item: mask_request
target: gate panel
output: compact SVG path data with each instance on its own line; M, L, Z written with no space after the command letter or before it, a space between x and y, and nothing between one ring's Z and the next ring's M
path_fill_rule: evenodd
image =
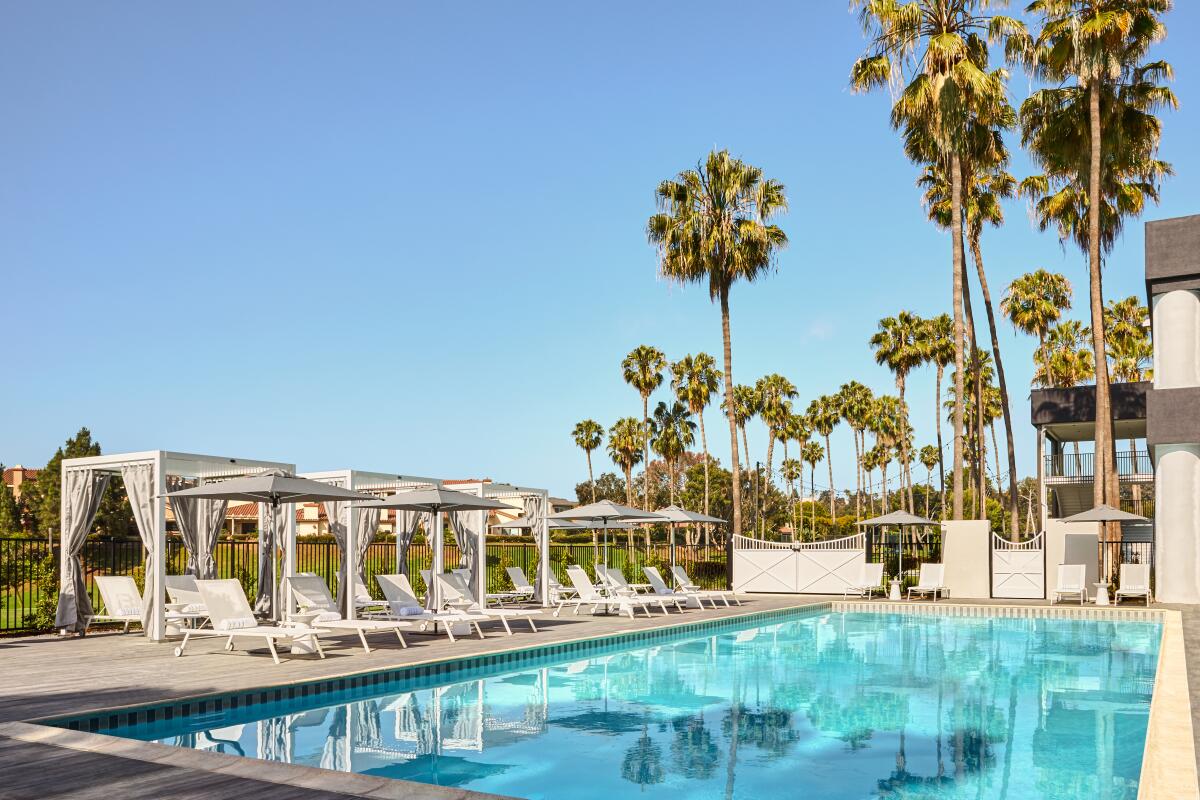
M865 562L865 549L827 549L817 550L799 549L795 551L797 571L796 592L814 594L842 594L846 588L859 582L862 576L862 568Z
M769 549L739 550L735 549L733 565L733 588L737 592L796 593L796 578L795 555L790 549Z
M1045 560L1044 533L1027 542L1014 543L993 535L992 548L992 594L993 598L1018 599L1045 599Z
M735 537L733 555L733 586L735 591L755 592L818 594L842 594L846 587L859 581L865 559L865 536L860 534L833 541L796 544L764 541L742 536Z

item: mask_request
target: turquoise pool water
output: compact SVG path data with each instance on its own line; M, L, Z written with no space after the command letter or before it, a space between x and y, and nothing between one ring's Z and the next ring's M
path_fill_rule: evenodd
M869 798L1135 798L1157 658L1159 625L1148 623L841 613L825 613L634 648L615 646L582 660L549 660L516 670L495 667L446 679L414 679L388 686L250 706L238 710L108 730L110 734L261 758L530 798L819 798L831 800Z

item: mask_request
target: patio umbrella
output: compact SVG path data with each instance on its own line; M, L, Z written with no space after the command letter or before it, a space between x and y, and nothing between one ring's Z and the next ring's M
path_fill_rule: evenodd
M534 521L524 515L511 521L492 524L491 528L526 530L532 529L535 525ZM585 525L567 520L560 520L550 519L548 525L549 529L562 530L560 529L573 530L581 530L586 529Z
M607 533L610 527L610 523L622 521L649 522L666 521L667 518L659 514L629 507L605 500L594 503L550 514L549 518L601 523L604 539L604 551L603 564L606 570L608 566L608 544Z
M670 558L672 570L672 582L675 583L674 568L676 564L675 541L675 530L676 524L698 523L707 523L726 524L725 520L685 509L675 505L671 505L654 512L670 520L668 525L670 540Z
M442 573L442 512L502 509L511 509L510 505L488 498L438 487L396 493L382 499L374 499L361 505L367 508L394 509L426 512L434 515L434 530L432 534L435 539L431 576ZM440 591L436 581L431 581L432 585L426 588L433 609L440 607ZM477 569L472 569L473 576Z
M1061 522L1119 522L1123 521L1140 522L1151 522L1147 518L1112 507L1106 504L1102 504L1090 509L1062 519Z
M881 527L889 525L894 525L898 527L935 525L939 523L902 510L898 510L883 515L858 522L859 526ZM898 552L898 579L903 573L902 561L903 551L901 546Z
M278 577L276 572L274 553L278 536L276 516L279 506L283 504L345 500L373 500L372 496L349 490L318 481L292 476L281 470L270 470L258 474L203 484L199 486L167 493L166 498L226 499L262 503L270 507L267 541L268 558L259 565L259 589L256 607L262 609L269 597L269 608L263 609L275 620L278 616ZM267 588L264 584L270 584L270 595L266 594Z

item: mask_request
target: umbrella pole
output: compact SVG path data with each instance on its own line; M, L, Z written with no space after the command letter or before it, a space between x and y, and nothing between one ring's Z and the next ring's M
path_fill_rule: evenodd
M675 548L676 544L675 527L675 523L673 522L669 524L670 548L670 555L672 579L673 586L676 582L674 575L674 571L676 564L676 552Z
M271 557L272 593L271 618L275 622L280 619L279 596L278 561L277 555L278 545L278 509L279 505L277 496L272 497L270 525L272 529L270 559Z

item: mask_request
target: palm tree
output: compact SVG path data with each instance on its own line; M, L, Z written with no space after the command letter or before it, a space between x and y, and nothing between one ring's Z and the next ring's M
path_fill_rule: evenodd
M882 470L883 488L883 514L891 511L887 489L887 467L892 457L892 451L900 446L908 428L898 397L883 395L874 401L869 428L875 437L875 449L881 449L878 462Z
M627 505L634 508L632 469L643 460L646 427L634 417L624 417L616 421L609 431L608 438L608 453L613 462L621 466L625 475Z
M747 422L759 413L761 409L760 399L754 387L740 384L734 387L733 396L733 411L736 427L741 432L743 446L742 451L746 457L745 469L750 470L750 460L746 427Z
M1157 201L1159 182L1171 172L1170 165L1155 158L1162 130L1154 111L1178 105L1174 94L1159 81L1171 79L1171 67L1164 61L1144 62L1150 47L1167 34L1160 17L1172 8L1170 0L1034 0L1027 10L1042 17L1042 29L1036 38L1015 33L1006 50L1049 87L1034 93L1021 106L1022 141L1045 173L1023 181L1022 190L1036 199L1035 212L1043 229L1055 225L1062 240L1071 238L1087 253L1090 285L1089 300L1096 383L1094 503L1119 504L1119 480L1116 473L1101 279L1102 254L1110 250L1126 216L1139 216L1147 198Z
M871 461L881 472L881 514L888 514L890 505L888 487L888 466L892 460L893 448L883 443L878 443L869 450Z
M665 355L657 348L642 344L628 354L622 362L623 379L640 393L643 407L643 426L646 431L644 445L647 449L649 445L649 423L648 402L650 397L663 381L663 371L667 365ZM644 509L649 511L650 497L649 485L650 477L650 463L648 450L644 450L643 457L646 466L644 472Z
M591 419L585 419L575 425L572 434L576 445L585 451L586 455L592 503L596 502L595 482L593 475L591 455L594 450L601 446L604 436L603 426Z
M695 442L694 433L697 426L690 418L690 412L687 406L677 400L670 405L661 400L656 407L650 426L651 439L650 443L654 450L663 460L667 467L670 504L675 505L676 474L679 460ZM647 527L647 544L649 544L649 531Z
M856 500L856 520L861 520L861 499L864 488L863 472L866 467L864 460L865 449L865 434L870 418L874 398L870 389L857 381L850 381L840 387L838 394L843 418L851 428L855 444L857 469L856 474L857 483Z
M791 413L789 403L789 412L786 418L776 432L776 437L783 447L783 456L785 460L789 457L788 446L790 442L795 441L802 445L811 436L811 427L808 419L803 415Z
M925 495L925 516L928 520L930 513L930 496L932 492L932 475L934 467L938 466L940 462L940 453L937 447L930 445L925 445L920 451L919 458L921 462L927 469L927 483ZM941 500L944 504L944 495Z
M941 388L945 368L955 361L953 323L949 315L944 314L928 319L922 338L922 348L925 354L926 362L935 365L935 422L936 440L939 456L939 471L940 489L944 509L946 489L946 483L944 465L944 447L941 426Z
M1126 338L1114 339L1110 337L1108 341L1108 356L1111 363L1111 374L1117 381L1132 382L1147 380L1151 371L1148 366L1151 362L1153 354L1152 345L1148 338Z
M868 506L868 516L874 516L874 495L871 476L874 470L882 466L880 461L881 455L880 448L875 447L864 451L861 457L861 463L864 476L864 483L867 490Z
M798 395L795 386L786 378L778 374L769 374L759 379L754 386L760 403L759 415L767 428L768 440L766 458L766 477L768 485L772 483L772 462L774 443L783 427L792 413L792 400Z
M810 469L811 524L811 529L814 540L816 537L816 510L815 469L817 464L825 457L825 451L820 443L806 440L801 449L801 459L809 465Z
M965 161L964 188L967 237L985 305L1005 427L1009 476L1010 537L1015 541L1019 535L1019 505L1014 437L1006 378L1000 348L995 315L982 255L981 238L984 224L999 228L1004 222L1002 200L1012 198L1016 192L1016 180L1007 171L1009 158L998 131L982 132L978 140L986 145ZM943 171L935 165L928 168L920 183L927 187L925 198L932 218L949 222L949 186ZM1006 104L1004 127L1011 127L1012 111Z
M824 438L826 458L828 470L830 518L831 522L836 520L836 492L834 486L830 439L833 430L842 418L841 395L824 395L813 400L808 407L806 415L813 430Z
M1119 300L1111 300L1105 307L1104 315L1109 359L1113 361L1115 374L1120 353L1125 358L1121 363L1121 375L1115 376L1120 380L1142 380L1142 366L1152 353L1148 331L1149 311L1135 295ZM1134 374L1138 377L1127 377Z
M1047 332L1061 317L1063 313L1071 308L1072 288L1065 276L1039 268L1033 272L1025 274L1013 280L1000 304L1001 309L1015 328L1038 338L1040 347L1044 346Z
M740 279L750 283L773 268L776 254L788 243L782 230L769 222L788 205L783 184L764 177L761 170L730 156L727 151L713 151L698 168L680 173L675 180L662 181L656 192L662 212L648 220L648 239L658 248L661 274L682 283L707 282L711 300L720 303L724 360L725 406L731 440L731 467L732 533L739 536L742 526L740 489L741 475L734 404L729 302L732 285Z
M797 538L797 523L795 510L796 504L795 482L802 477L802 465L797 459L785 458L781 464L781 474L787 484L792 523L792 541L795 542Z
M879 322L877 332L870 339L871 346L875 348L875 359L877 363L885 365L893 372L899 396L899 412L903 420L909 419L905 399L905 385L907 374L924 361L921 337L926 327L925 320L907 311L902 311L895 317L887 317ZM900 454L903 471L902 484L907 486L907 509L912 512L913 499L909 469L909 460L904 437L900 438Z
M722 372L715 368L715 360L708 354L701 352L694 356L688 355L671 365L672 380L671 384L679 400L687 405L688 410L698 418L704 461L704 506L703 510L706 515L710 513L710 467L704 418L704 412L713 394L717 393ZM704 544L708 547L710 540L710 525L704 525Z
M1003 71L988 72L986 36L1023 31L1021 23L1006 17L988 18L980 13L983 0L916 0L906 3L851 0L871 41L868 51L852 67L851 84L855 91L892 88L898 76L909 83L895 95L891 116L892 127L903 130L909 157L922 163L940 162L951 177L949 229L951 233L955 364L959 382L963 379L964 336L962 299L964 282L964 268L962 159L970 153L968 137L972 123L990 129L994 115L1004 107ZM954 519L961 519L963 510L963 436L961 406L954 419ZM962 384L955 384L961 397Z

